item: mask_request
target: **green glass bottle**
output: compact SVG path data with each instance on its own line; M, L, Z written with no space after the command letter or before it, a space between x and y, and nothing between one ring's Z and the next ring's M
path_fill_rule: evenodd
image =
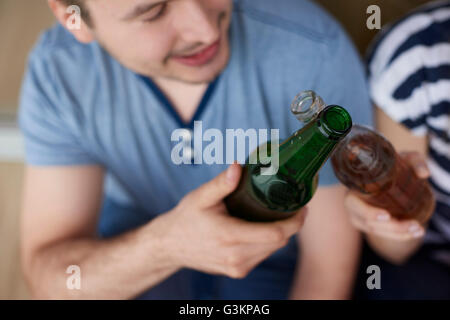
M257 160L253 165L247 159L240 182L236 190L225 199L226 206L231 215L251 221L273 221L288 218L309 202L316 190L318 181L318 172L329 157L336 146L349 132L352 126L351 115L343 108L336 105L331 105L322 110L317 116L312 118L306 125L280 144L278 155L278 171L270 175L262 174L270 165L267 160L272 160L270 142L267 143L266 151L261 154L267 154L267 159L261 159L259 150L264 145L257 147L253 155Z

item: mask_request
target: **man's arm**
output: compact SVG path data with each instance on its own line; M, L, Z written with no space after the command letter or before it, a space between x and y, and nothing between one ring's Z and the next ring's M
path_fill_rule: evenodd
M98 298L130 298L158 283L176 270L167 263L163 250L159 250L157 238L147 225L110 240L101 240L96 237L96 227L102 198L103 168L95 166L80 166L78 167L30 167L26 168L22 215L22 254L23 270L34 297L41 299L55 298L62 299L81 298L85 299ZM69 290L65 284L70 274L66 274L66 269L71 265L78 265L81 270L81 290Z
M309 211L303 230L299 233L300 257L296 276L291 294L291 299L346 299L350 298L357 267L360 249L360 233L352 227L343 204L346 190L342 185L319 188L314 197L308 205Z
M304 209L291 218L270 223L252 223L230 216L222 200L237 187L242 169L235 163L215 178L189 193L172 209L158 216L145 225L123 235L105 240L98 239L95 233L102 194L103 170L95 166L37 168L27 167L24 197L22 227L22 246L23 269L34 296L38 298L48 298L117 299L132 298L149 289L179 269L188 268L214 274L220 274L235 278L243 278L256 266L287 243L289 238L299 231L304 221ZM69 275L65 273L71 264L81 268L81 290L70 290L65 286Z

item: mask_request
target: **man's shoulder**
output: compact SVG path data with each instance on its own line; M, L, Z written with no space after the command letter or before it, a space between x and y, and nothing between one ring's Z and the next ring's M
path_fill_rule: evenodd
M315 42L328 43L334 39L337 33L342 32L342 28L334 18L329 15L326 11L317 4L309 0L285 0L281 1L267 0L235 0L235 10L242 13L246 18L264 25L270 28L276 29L280 32L294 34L306 38Z
M47 72L51 72L54 76L56 69L61 76L65 76L67 72L71 74L71 78L84 76L82 75L93 71L92 65L94 61L98 61L97 56L101 55L101 48L96 41L87 44L81 43L67 30L61 24L57 23L52 27L43 32L39 37L29 55L28 60L29 67L34 67L41 70L45 69Z
M27 73L35 85L44 80L52 84L57 89L72 92L85 89L87 85L92 85L97 77L99 70L105 70L108 64L112 63L111 59L108 55L104 54L100 46L97 42L93 42L86 44L79 42L71 33L58 23L42 33L28 56L28 62Z
M98 80L103 76L102 72L111 72L111 60L108 55L103 54L101 47L95 42L88 44L79 43L61 24L57 24L42 33L28 56L28 61L21 92L21 104L25 106L24 111L33 108L53 112L70 114L92 106L86 102L86 92L104 90L104 83ZM37 103L36 99L43 103Z
M76 49L87 49L88 45L85 45L77 41L72 34L68 31L60 24L56 23L50 28L46 30L41 34L33 48L31 54L34 55L48 55L52 53L56 53L64 51L68 51Z

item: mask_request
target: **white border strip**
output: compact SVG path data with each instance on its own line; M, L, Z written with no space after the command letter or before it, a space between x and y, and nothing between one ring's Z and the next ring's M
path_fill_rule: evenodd
M0 161L9 162L24 162L25 155L24 150L24 145L23 138L19 129L16 125L12 125L0 122Z

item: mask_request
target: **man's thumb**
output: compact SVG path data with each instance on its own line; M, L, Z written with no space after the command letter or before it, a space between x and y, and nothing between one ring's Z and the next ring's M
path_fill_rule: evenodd
M195 195L199 201L203 206L211 206L216 204L220 202L228 195L235 190L239 183L242 170L241 165L234 163L216 177L210 181L201 186L197 191Z

